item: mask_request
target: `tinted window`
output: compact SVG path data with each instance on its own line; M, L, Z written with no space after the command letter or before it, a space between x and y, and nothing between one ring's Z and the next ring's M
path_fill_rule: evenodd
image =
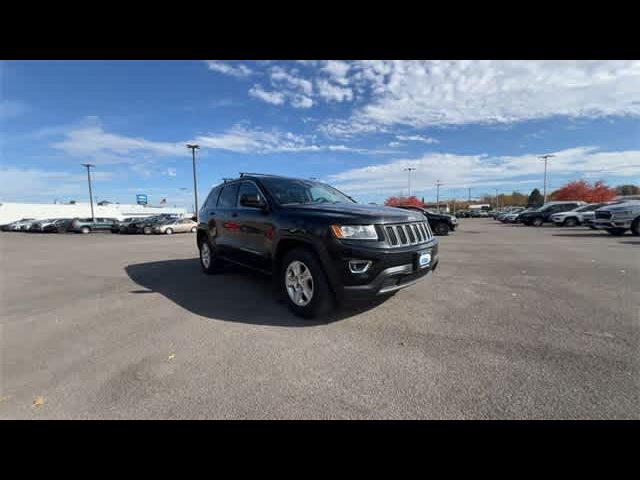
M219 194L220 194L221 189L222 188L218 187L212 190L209 195L206 202L206 206L210 208L212 208L216 206Z
M240 206L240 200L243 195L258 196L260 199L260 193L258 189L255 184L248 182L243 182L240 186L239 190L238 199L238 206Z
M236 203L236 199L238 190L238 184L230 185L224 187L221 194L217 204L218 208L231 208L235 207Z

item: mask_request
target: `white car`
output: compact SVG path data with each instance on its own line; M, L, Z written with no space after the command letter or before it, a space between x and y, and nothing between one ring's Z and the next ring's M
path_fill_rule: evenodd
M596 210L606 205L606 203L592 203L594 204L583 205L571 210L554 214L550 217L552 222L557 226L575 227L583 224L583 217L584 213Z
M640 236L640 200L632 200L626 202L610 205L600 208L595 211L595 215L594 226L598 229L603 229L612 235L623 235L629 228L634 236Z

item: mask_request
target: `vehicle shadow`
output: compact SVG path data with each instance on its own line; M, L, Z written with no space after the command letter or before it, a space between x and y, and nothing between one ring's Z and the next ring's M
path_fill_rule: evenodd
M208 276L202 272L198 258L192 259L178 259L134 264L124 267L132 281L144 288L128 292L133 294L159 293L183 308L197 315L209 318L250 324L289 327L301 327L321 325L346 318L372 309L387 300L384 296L373 302L341 305L329 317L315 320L306 320L297 317L290 312L284 300L276 295L271 277L237 266L226 266L223 273Z
M576 232L574 233L560 233L552 234L552 236L568 237L579 238L615 238L615 237L605 232L594 233L588 232Z

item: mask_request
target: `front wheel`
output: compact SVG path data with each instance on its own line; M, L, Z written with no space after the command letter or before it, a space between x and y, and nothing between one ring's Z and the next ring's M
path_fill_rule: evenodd
M91 231L90 227L87 226L83 226L80 230L81 233L84 234L89 234Z
M445 236L449 234L450 227L446 223L440 222L435 225L434 233L437 235Z
M191 233L196 233L197 229L198 228L194 226L194 227L191 228Z
M567 218L564 222L564 226L567 227L576 227L578 224L578 220L575 218Z
M628 229L624 228L609 228L605 230L610 234L614 236L619 236L623 235L626 231Z
M539 218L535 218L532 223L534 225L532 226L538 227L542 226L543 222L543 219Z
M169 228L168 227L165 231L166 234L168 235L172 235L173 233L173 229Z
M335 300L324 271L319 261L313 252L305 248L297 248L287 253L283 259L281 273L281 285L286 293L289 307L295 315L307 319L311 319L328 314L333 307Z
M144 227L143 232L146 235L150 235L152 232L152 228L150 227Z

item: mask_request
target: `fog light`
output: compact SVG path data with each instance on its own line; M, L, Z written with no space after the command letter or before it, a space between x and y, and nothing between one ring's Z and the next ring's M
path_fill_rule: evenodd
M351 260L347 263L349 263L349 268L350 272L356 274L365 273L369 269L372 264L372 261L362 260Z

